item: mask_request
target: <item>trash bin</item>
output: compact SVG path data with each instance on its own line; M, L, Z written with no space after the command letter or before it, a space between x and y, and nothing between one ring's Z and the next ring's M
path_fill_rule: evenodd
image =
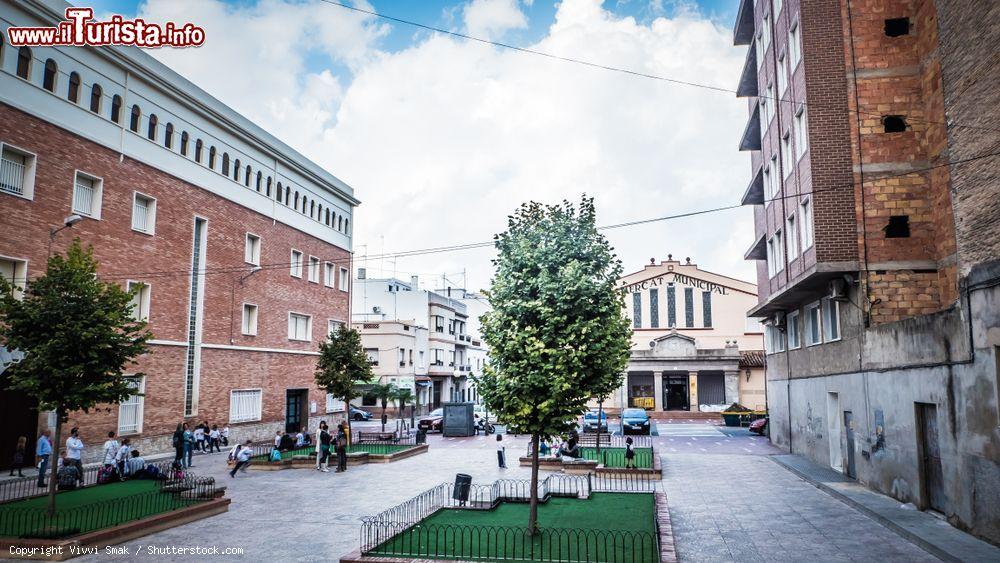
M455 477L453 495L453 499L460 501L463 504L469 500L472 479L470 475L459 473Z
M422 444L426 443L426 439L427 431L419 427L415 436L415 440L416 444Z

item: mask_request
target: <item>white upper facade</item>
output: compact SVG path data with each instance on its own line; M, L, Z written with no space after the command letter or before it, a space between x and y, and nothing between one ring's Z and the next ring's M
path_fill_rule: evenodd
M63 20L66 3L59 0L26 0L16 3L0 2L0 29L5 37L0 43L0 98L1 102L197 186L331 244L350 250L354 207L359 204L352 188L137 47L31 47L26 79L18 75L19 49L6 43L6 29L11 26L52 26ZM51 91L42 87L47 64L55 63L55 80ZM69 97L71 80L78 83L76 102Z

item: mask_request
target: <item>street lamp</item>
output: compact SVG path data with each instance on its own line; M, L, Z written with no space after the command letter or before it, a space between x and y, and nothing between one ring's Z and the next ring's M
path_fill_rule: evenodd
M51 248L57 234L61 231L72 226L77 223L83 220L83 216L76 214L65 217L63 226L58 228L54 227L50 228L50 239L48 245L48 257L51 257Z

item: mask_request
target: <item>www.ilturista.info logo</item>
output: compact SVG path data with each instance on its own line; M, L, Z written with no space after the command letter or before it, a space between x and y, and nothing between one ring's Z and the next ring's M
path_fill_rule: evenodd
M9 43L13 46L52 46L61 45L84 46L124 46L131 45L150 48L161 47L189 47L202 45L205 40L205 30L190 23L181 25L171 22L160 24L147 22L142 19L127 20L118 15L112 16L109 21L93 21L93 8L72 7L65 10L66 20L53 27L9 27L7 31Z

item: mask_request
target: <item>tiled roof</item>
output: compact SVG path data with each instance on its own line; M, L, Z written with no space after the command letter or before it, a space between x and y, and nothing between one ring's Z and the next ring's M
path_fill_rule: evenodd
M739 367L744 368L765 367L765 355L763 351L741 351L741 358L739 363Z

